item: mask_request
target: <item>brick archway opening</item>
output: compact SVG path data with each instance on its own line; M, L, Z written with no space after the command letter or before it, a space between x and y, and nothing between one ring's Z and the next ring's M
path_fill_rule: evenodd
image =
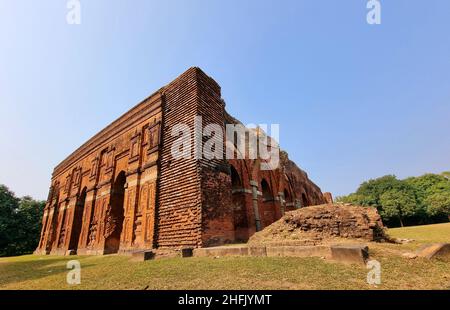
M246 242L249 237L249 229L248 222L246 205L245 200L245 194L241 177L235 168L231 165L232 196L233 210L234 227L235 235L235 241L240 242Z
M261 188L264 202L268 202L273 201L273 197L271 189L268 183L265 179L262 179L261 184Z
M307 207L308 205L308 201L305 193L302 193L302 207Z
M284 189L284 198L286 203L290 203L292 202L292 198L288 190L286 189Z
M277 220L273 193L268 181L264 178L263 178L260 183L262 195L262 208L261 217L264 227L268 226Z
M285 211L291 211L295 209L294 205L293 204L293 200L292 196L289 191L290 190L284 189L283 194L284 192L285 209Z
M71 236L69 244L69 250L73 250L76 252L78 248L78 245L82 228L83 216L86 197L86 193L87 189L88 188L84 187L79 196L76 203L74 211L73 221L71 233Z
M120 243L120 239L122 231L124 218L124 200L125 192L126 176L124 171L121 171L116 178L115 183L114 181L110 202L110 207L109 214L107 214L107 220L106 224L107 236L105 240L104 254L110 254L119 252Z

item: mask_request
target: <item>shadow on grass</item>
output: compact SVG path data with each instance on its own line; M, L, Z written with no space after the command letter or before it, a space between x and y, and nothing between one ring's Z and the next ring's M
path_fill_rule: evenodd
M67 268L67 262L71 260L76 260L80 261L82 270L96 264L82 264L84 257L65 257L33 256L33 258L16 261L2 261L0 264L0 290L3 286L14 283L31 280L36 280L57 274L66 274L71 270ZM65 275L60 276L65 279Z

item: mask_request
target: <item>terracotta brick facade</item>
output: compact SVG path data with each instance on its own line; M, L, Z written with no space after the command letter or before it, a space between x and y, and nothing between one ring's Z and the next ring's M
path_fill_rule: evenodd
M47 202L44 212L41 238L36 253L47 254L104 254L158 248L202 247L247 240L254 232L265 227L281 217L287 211L306 206L324 203L325 199L320 189L282 151L280 165L276 170L260 171L260 160L238 159L173 159L171 153L171 148L177 137L172 135L172 127L182 122L194 130L196 116L202 116L202 128L212 123L220 125L225 133L226 124L239 122L226 113L219 85L198 68L191 68L176 79L153 94L101 131L74 152L54 169ZM195 144L195 138L193 134L190 141Z

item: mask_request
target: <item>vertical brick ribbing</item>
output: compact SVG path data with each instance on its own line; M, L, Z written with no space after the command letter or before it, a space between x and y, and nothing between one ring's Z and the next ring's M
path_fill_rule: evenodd
M204 128L209 124L215 124L220 126L222 131L223 137L222 144L223 148L222 159L201 159L199 162L199 172L201 177L202 201L202 246L210 246L233 242L235 238L234 231L233 210L231 198L231 181L229 165L225 157L225 107L222 99L219 85L205 74L198 75L198 91L199 105L198 110L202 118ZM203 143L211 138L204 136Z
M179 123L187 124L190 128L194 129L194 120L197 113L197 68L192 68L163 89L164 99L163 116L162 147L160 167L158 225L157 231L158 237L157 246L162 247L201 246L201 194L197 163L195 159L174 160L171 155L171 146L178 137L172 137L171 132L173 126ZM193 136L191 142L193 146Z

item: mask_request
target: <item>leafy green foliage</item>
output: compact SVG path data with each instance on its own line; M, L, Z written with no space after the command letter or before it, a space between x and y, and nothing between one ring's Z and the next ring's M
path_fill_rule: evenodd
M380 198L380 202L382 207L381 212L381 216L389 219L395 217L399 219L401 226L403 226L403 217L412 216L419 212L419 207L414 193L411 189L403 188L394 188L386 191L382 194Z
M428 205L428 210L427 208L428 213L432 215L443 214L450 214L450 194L446 193L444 194L434 194L429 196L426 201Z
M17 198L6 186L0 184L0 256L6 256L30 253L35 249L39 241L42 215L45 202L34 200L30 197Z
M412 177L402 180L398 180L394 175L387 175L376 179L372 179L361 184L357 191L347 196L338 197L338 201L366 206L372 206L377 208L385 222L393 223L395 222L403 226L404 218L414 224L421 224L444 221L449 219L450 215L450 172L445 172L440 175L436 174L426 174L419 177Z
M10 190L4 185L0 185L0 256L2 256L4 249L12 242L12 237L10 233L13 229L15 225L14 220L15 214L18 204L18 200Z

